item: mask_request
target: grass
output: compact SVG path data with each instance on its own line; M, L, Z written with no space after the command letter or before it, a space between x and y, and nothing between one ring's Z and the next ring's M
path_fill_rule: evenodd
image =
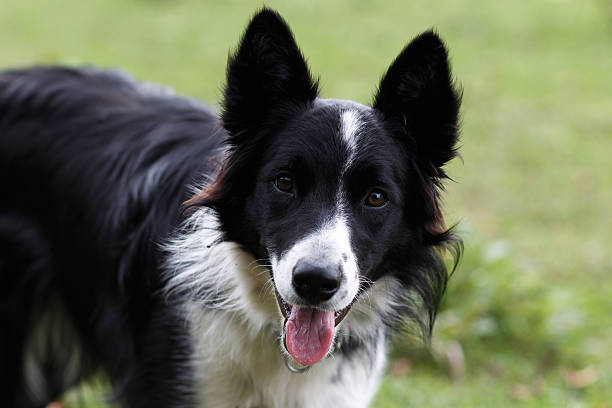
M449 45L455 74L464 89L462 158L449 165L449 172L457 182L449 184L446 205L450 220L458 220L466 240L466 257L450 284L429 353L417 347L398 346L373 407L445 406L612 407L612 286L607 283L612 264L608 235L612 228L612 166L609 155L612 150L612 7L604 0L557 0L498 2L469 0L442 5L423 0L407 2L354 0L294 2L270 0L265 4L277 8L290 23L314 72L322 74L323 95L368 102L383 71L412 36L434 26ZM91 64L122 67L140 78L174 86L177 91L212 102L219 100L227 53L235 45L248 18L261 3L241 1L151 0L32 1L4 0L0 17L0 67L42 63ZM66 406L100 406L100 385L71 392L66 399Z

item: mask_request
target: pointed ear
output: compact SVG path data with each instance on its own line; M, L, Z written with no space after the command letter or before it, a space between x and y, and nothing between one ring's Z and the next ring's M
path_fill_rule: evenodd
M268 123L273 120L280 121L285 120L292 112L309 104L315 99L318 93L318 83L312 79L305 61L286 22L273 10L265 8L254 16L244 33L237 51L229 58L227 70L227 81L224 91L222 118L225 127L231 135L230 142L237 144L247 134L257 131L263 123Z
M382 80L373 104L374 108L381 112L386 120L394 122L404 132L416 149L418 160L425 172L432 176L444 176L441 167L456 155L455 145L458 138L458 114L461 96L454 88L444 42L434 32L429 31L420 35L410 42L391 65Z

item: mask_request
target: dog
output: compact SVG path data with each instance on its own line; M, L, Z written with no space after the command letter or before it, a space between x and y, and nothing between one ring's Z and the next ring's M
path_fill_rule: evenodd
M7 406L41 408L86 377L102 371L112 387L114 402L123 407L366 407L381 381L390 340L409 327L419 328L428 337L450 273L447 253L459 257L461 241L444 222L439 199L447 176L443 166L457 154L460 94L453 80L444 43L433 30L418 35L399 54L382 78L371 107L345 100L319 98L318 81L313 78L287 24L274 10L263 8L252 18L235 52L230 55L220 115L199 101L174 95L168 88L136 81L120 71L49 66L9 70L0 74L0 243L1 393Z

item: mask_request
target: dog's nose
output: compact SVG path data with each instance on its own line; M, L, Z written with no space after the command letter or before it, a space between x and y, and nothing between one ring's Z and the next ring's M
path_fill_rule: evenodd
M339 267L329 267L316 265L306 261L300 260L293 269L292 284L298 295L311 304L316 304L322 302L331 298L338 289L340 285L341 271Z

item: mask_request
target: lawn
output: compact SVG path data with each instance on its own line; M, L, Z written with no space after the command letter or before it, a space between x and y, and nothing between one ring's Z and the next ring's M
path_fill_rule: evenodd
M369 102L379 78L403 45L419 32L434 26L448 44L456 78L464 89L461 160L455 160L447 169L455 181L449 184L445 201L449 220L457 222L465 240L465 258L451 281L429 352L409 342L399 343L373 407L612 407L612 285L607 278L612 270L610 235L612 223L612 5L608 0L555 0L500 2L468 0L461 2L343 0L296 2L268 0L266 4L278 9L290 23L314 73L320 73L323 96ZM247 20L261 2L174 0L65 0L4 0L0 12L0 67L42 63L91 64L123 68L141 79L171 85L179 92L214 103L219 99L228 50L234 47ZM68 393L65 407L102 406L103 387L90 385Z

